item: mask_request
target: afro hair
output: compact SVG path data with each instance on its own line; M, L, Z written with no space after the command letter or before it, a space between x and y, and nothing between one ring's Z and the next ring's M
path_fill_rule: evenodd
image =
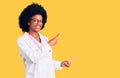
M30 21L31 17L37 14L40 14L41 15L43 19L42 24L43 22L43 25L41 29L43 29L45 24L47 21L47 13L45 9L40 5L36 3L32 3L32 4L27 6L21 13L19 17L19 25L23 32L28 32L29 30L28 22Z

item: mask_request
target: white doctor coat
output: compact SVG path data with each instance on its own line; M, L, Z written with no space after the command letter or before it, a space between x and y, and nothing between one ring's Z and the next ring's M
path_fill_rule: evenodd
M25 64L26 71L25 72L25 78L55 78L55 71L53 70L57 69L61 69L61 62L59 61L52 60L52 50L50 46L47 42L48 41L46 37L45 37L39 33L41 39L41 43L39 43L36 39L31 36L26 32L25 32L23 36L21 36L17 39L17 43L20 50L20 55L22 59L24 64ZM38 46L36 44L37 42Z

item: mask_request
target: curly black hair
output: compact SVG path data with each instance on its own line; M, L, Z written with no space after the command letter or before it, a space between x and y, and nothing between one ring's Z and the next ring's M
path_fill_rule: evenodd
M28 22L30 21L31 17L37 14L40 14L41 15L43 19L42 24L43 22L43 25L41 29L43 29L45 24L47 21L47 13L45 9L40 5L36 3L32 3L32 4L27 6L21 13L19 17L19 25L23 32L28 32L29 30Z

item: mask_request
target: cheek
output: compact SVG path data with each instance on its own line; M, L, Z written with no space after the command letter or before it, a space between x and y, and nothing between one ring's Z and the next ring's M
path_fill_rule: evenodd
M30 24L29 27L31 29L35 27L33 24Z
M41 23L41 28L43 25L43 23Z

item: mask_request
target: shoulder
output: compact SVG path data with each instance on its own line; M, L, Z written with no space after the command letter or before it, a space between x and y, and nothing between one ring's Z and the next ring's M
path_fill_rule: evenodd
M23 36L19 36L17 39L17 42L23 40Z
M23 36L21 36L17 38L17 44L22 43L20 42L24 42L24 40Z
M38 34L47 41L48 41L48 37L40 33Z
M17 39L17 43L22 42L23 42L26 36L26 33L22 34L24 35L18 37Z
M44 38L47 42L48 41L48 37L46 36L44 36Z

